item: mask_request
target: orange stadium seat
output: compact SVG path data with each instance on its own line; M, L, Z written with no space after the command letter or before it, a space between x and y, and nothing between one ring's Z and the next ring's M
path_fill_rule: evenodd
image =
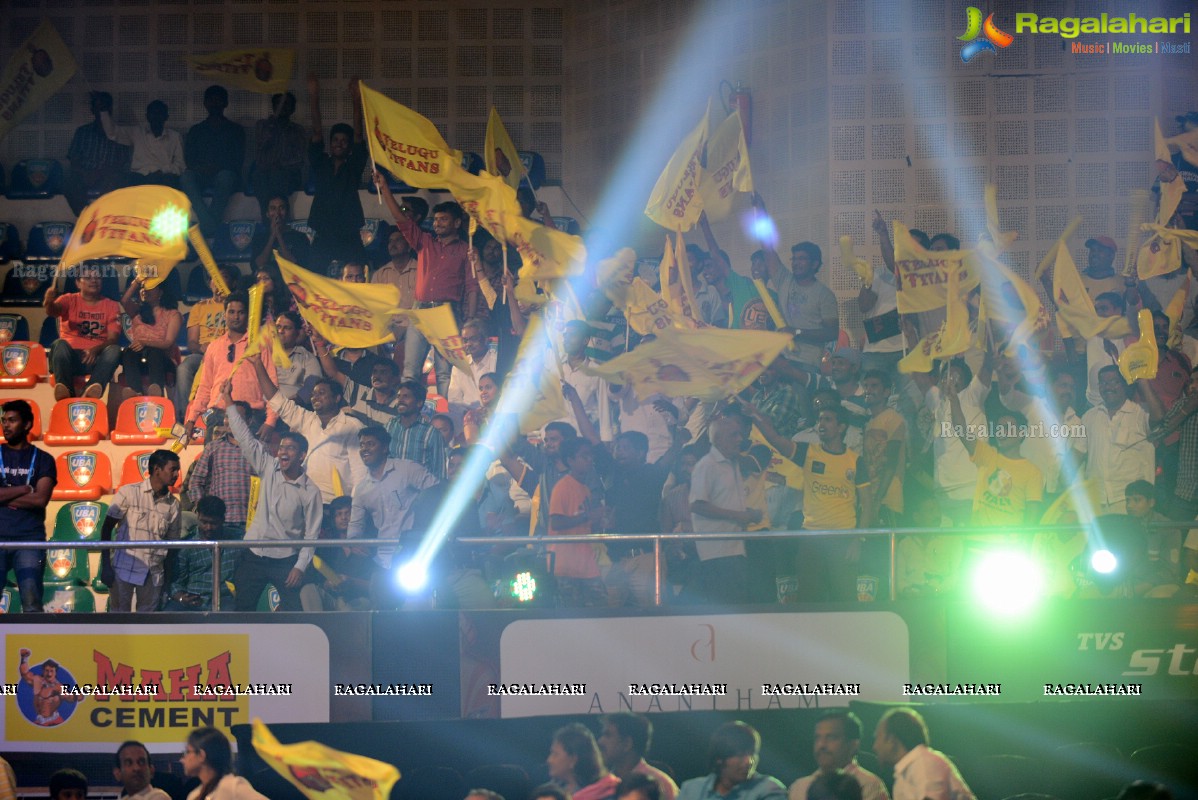
M123 463L117 488L130 484L139 483L148 477L148 459L153 450L146 449L133 452L126 457ZM172 492L180 492L182 479L182 471L180 476L170 488Z
M113 487L111 467L108 456L101 452L89 450L78 450L61 453L56 460L59 479L52 496L52 500L98 500L105 494L110 493Z
M0 399L0 405L12 400L23 399L30 403L34 415L33 427L30 432L29 437L31 441L41 439L43 428L41 411L38 403L29 398L23 397L5 397ZM2 430L0 430L0 443L6 443Z
M0 388L32 388L48 376L48 364L45 350L40 344L32 342L14 342L4 345L0 355Z
M175 424L175 416L173 404L163 397L149 396L135 396L124 401L118 411L115 428L112 432L110 438L115 444L126 445L162 445L170 435L169 431ZM163 435L160 431L168 431Z
M50 425L44 439L47 445L93 445L109 435L108 409L102 400L89 398L67 398L57 402L52 410Z

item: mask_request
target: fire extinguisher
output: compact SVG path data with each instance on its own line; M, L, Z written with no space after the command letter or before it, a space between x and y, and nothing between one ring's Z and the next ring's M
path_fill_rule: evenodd
M735 110L739 113L744 131L746 145L751 145L752 119L752 97L750 92L739 80L734 87L726 80L722 80L720 86L721 99L726 113L730 114ZM724 87L728 88L729 92L726 98L723 93Z

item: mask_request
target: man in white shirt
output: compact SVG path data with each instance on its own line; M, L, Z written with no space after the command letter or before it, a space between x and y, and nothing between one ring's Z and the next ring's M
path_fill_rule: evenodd
M456 425L460 426L466 411L479 406L480 402L478 381L483 375L496 372L497 352L490 349L484 324L477 319L467 320L462 326L460 332L464 348L471 362L471 371L468 373L456 368L452 370L446 398L448 402L451 416L454 420Z
M584 320L571 320L563 326L563 348L565 359L562 364L562 373L564 381L575 389L588 418L598 430L600 399L603 380L584 371L588 367L593 366L593 361L586 356L586 348L591 335L591 328ZM571 406L568 415L560 420L571 425L578 431L584 430Z
M937 386L932 386L927 392L924 409L932 414L931 442L933 451L934 474L937 493L943 513L952 519L955 526L968 525L972 514L973 498L977 481L977 469L959 437L953 435L950 405ZM958 394L966 424L972 426L983 426L985 421L983 407L989 391L992 361L988 354L975 378L963 358L949 362L949 378Z
M944 754L930 748L928 729L919 713L910 708L897 708L886 712L876 727L873 749L880 762L894 768L893 800L976 800L974 795L953 764Z
M131 126L116 126L109 111L101 113L101 123L105 133L109 139L120 144L132 147L130 185L157 184L179 189L181 176L185 169L183 149L183 137L179 132L164 128L170 113L167 106L162 100L153 100L146 108L147 127Z
M1126 514L1125 488L1129 483L1139 480L1155 483L1155 447L1148 439L1149 418L1146 409L1128 398L1127 386L1118 366L1105 366L1099 371L1098 386L1102 402L1088 411L1081 419L1086 437L1078 440L1079 452L1086 454L1085 478L1096 480L1102 505L1098 511L1102 514Z
M116 782L122 785L122 800L170 800L170 796L164 791L151 785L155 769L146 748L140 741L128 740L121 745L116 754L113 774Z
M813 782L822 775L834 773L839 770L852 777L861 786L862 800L890 800L885 785L879 777L859 766L856 759L859 748L862 728L860 719L850 710L837 709L823 713L816 725L813 752L818 768L816 772L798 779L789 787L788 800L808 800L808 790Z

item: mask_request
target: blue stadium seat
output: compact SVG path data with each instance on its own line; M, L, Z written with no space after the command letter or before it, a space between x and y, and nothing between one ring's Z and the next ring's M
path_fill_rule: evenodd
M29 341L29 327L28 320L20 314L12 313L0 313L0 343L6 343L10 341Z
M15 307L41 307L45 292L51 283L54 269L52 264L22 264L18 262L13 264L7 269L0 294L0 306ZM24 278L32 278L36 280L36 286L26 286Z
M314 231L307 223L307 219L301 219L297 220L294 220L288 223L290 228L305 235L311 244L314 237Z
M221 227L216 236L212 248L212 255L217 262L243 262L248 263L252 257L252 245L255 234L260 224L252 220L235 220L227 223Z
M58 262L74 228L74 222L57 222L48 221L35 224L29 231L25 260L31 262Z
M30 159L20 162L13 168L10 183L6 195L10 199L45 199L62 193L63 175L62 165L55 159Z
M387 249L387 244L392 228L385 220L368 218L360 230L362 244L369 263L373 266L382 264L388 260Z
M401 181L388 171L384 169L382 172L392 193L396 195L403 193L411 193L416 190ZM367 182L367 191L372 194L377 194L377 188L372 180Z
M20 258L22 252L20 239L18 230L13 223L0 222L0 261L8 261Z
M462 158L461 164L462 168L475 175L485 170L485 162L482 156L476 153L470 152L464 152Z
M518 151L527 176L527 179L534 190L541 187L545 180L546 167L543 157L538 153L530 151Z
M560 216L554 215L552 218L557 228L562 231L572 235L580 235L581 229L577 220L569 216Z

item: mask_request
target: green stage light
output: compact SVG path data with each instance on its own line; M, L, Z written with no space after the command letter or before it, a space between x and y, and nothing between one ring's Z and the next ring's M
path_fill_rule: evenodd
M531 572L520 572L512 580L510 586L511 596L521 603L527 603L532 601L536 598L537 583L535 578Z
M1017 616L1026 613L1040 600L1044 589L1044 575L1040 565L1022 553L1014 552L995 552L984 557L975 569L973 584L976 595L981 604L991 612L1001 616Z
M169 205L157 212L151 220L150 229L151 235L166 243L169 243L184 238L187 234L189 226L189 212L172 205Z

